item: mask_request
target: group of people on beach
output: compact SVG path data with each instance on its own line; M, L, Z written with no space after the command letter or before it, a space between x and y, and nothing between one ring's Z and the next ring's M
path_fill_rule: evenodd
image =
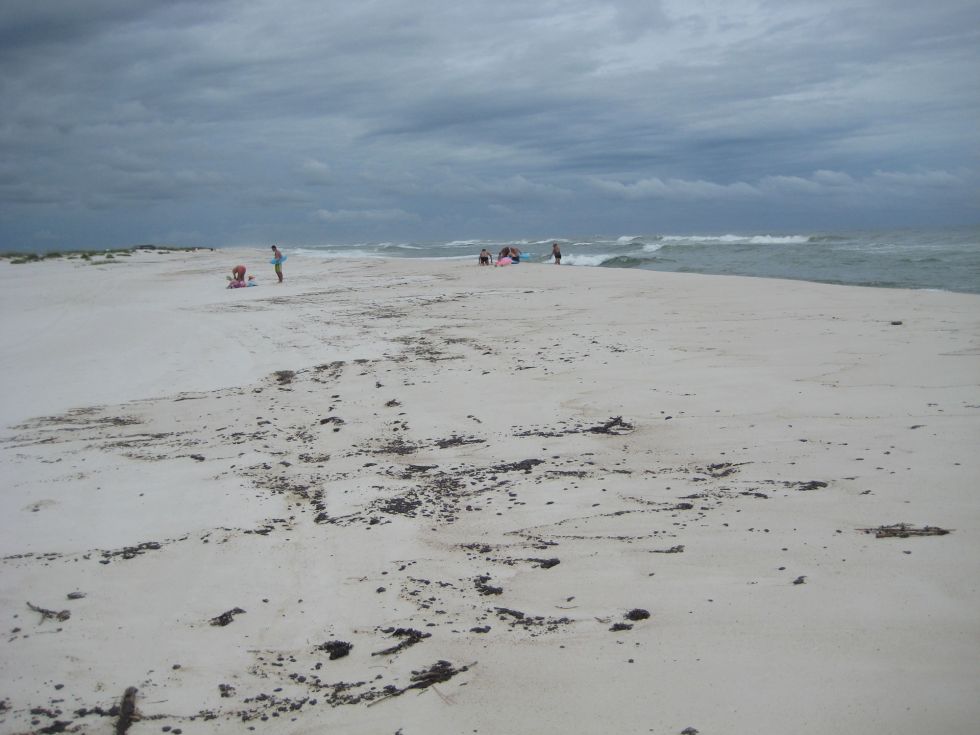
M239 264L232 268L232 273L227 288L232 289L259 285L255 281L255 275L246 277L246 266ZM517 264L521 263L522 252L518 247L507 245L500 250L494 263L495 267ZM286 258L276 245L272 245L273 259L269 262L273 265L279 284L284 281L282 265ZM479 266L490 266L493 258L492 254L487 248L483 248L479 255ZM558 242L553 242L551 255L556 266L561 264L562 255Z
M519 263L522 252L515 246L504 246L499 253L494 264L496 267ZM480 254L479 259L479 265L490 265L492 255L490 251L483 247Z
M240 264L233 267L231 276L227 288L239 288L253 286L257 286L254 275L250 276L246 279L246 267ZM273 257L270 262L274 265L275 272L278 278L279 283L283 282L282 262L286 259L276 245L272 245Z
M498 254L496 262L494 263L495 267L503 266L520 263L522 253L520 249L515 246L504 246ZM482 266L491 264L492 255L490 251L483 247L480 253L478 263ZM560 265L562 256L558 242L554 242L552 246L552 256L556 265Z

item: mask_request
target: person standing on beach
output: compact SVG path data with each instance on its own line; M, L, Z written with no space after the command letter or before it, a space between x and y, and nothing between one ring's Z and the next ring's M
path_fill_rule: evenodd
M274 263L275 272L278 278L279 283L283 282L282 262L283 258L282 254L276 245L272 245L271 248L274 255L273 265Z
M552 249L552 255L554 258L554 265L560 265L562 256L558 242L554 242Z

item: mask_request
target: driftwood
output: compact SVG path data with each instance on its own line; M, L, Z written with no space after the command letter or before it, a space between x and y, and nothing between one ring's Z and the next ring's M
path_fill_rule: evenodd
M465 437L454 435L448 438L436 440L435 443L438 447L442 449L465 445L481 443L486 443L486 440L472 437Z
M43 623L43 621L50 618L63 622L69 619L71 614L69 610L54 611L37 606L27 601L27 606L32 610L41 614Z
M876 538L906 538L914 536L938 536L950 534L952 530L931 526L925 526L917 528L909 524L903 523L899 523L888 526L880 526L876 528L868 528L858 529L866 533L873 533Z
M235 615L243 614L247 611L237 607L222 613L222 614L211 619L209 623L213 626L226 626L232 622Z
M531 471L536 465L542 464L545 460L535 459L524 459L518 462L508 463L493 466L491 469L496 472L523 471L529 475Z
M635 426L623 420L622 416L617 416L610 419L602 424L591 427L585 430L591 433L606 434L622 434L632 432Z
M456 668L446 660L439 660L426 669L418 671L413 671L410 679L411 683L402 689L391 685L385 686L385 693L377 699L371 702L366 706L373 706L392 697L399 696L412 689L422 690L439 683L447 681L458 674L468 671L471 667L476 666L476 662Z
M384 656L393 655L417 643L426 638L432 637L430 633L424 633L415 629L409 628L398 628L391 633L392 636L402 638L400 642L394 646L388 648L371 654L373 656Z
M659 553L668 554L679 553L683 553L685 548L684 545L676 545L666 549L659 549L649 550L649 553Z
M137 687L129 687L125 691L120 704L119 714L115 729L116 735L124 735L135 720L139 719L136 710L135 702L137 691Z
M528 558L526 561L530 562L536 565L536 568L548 569L560 564L560 560L556 558L543 559L537 558Z

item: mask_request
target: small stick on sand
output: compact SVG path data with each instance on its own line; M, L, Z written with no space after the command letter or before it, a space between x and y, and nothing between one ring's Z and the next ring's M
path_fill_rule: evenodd
M894 537L903 538L907 538L913 536L938 536L950 534L952 530L931 526L925 526L920 528L916 528L909 524L901 523L888 526L882 526L875 528L868 528L858 529L866 533L874 533L876 538L890 538Z
M41 614L42 618L41 622L49 618L64 622L68 620L71 614L69 610L55 611L39 607L29 602L27 602L28 607L32 610Z

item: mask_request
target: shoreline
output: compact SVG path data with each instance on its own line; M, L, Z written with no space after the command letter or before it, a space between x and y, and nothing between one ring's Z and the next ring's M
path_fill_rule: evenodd
M578 242L568 238L558 238L563 244L583 246L566 255L564 266L634 269L656 272L730 276L889 289L923 290L980 295L980 263L964 239L977 228L967 226L918 231L908 230L841 231L837 234L749 235L622 236L614 239L595 237ZM469 240L412 244L391 242L290 247L292 253L327 260L371 259L427 261L445 265L473 260L475 251L460 251L460 247L488 245L493 252L503 241ZM174 253L204 251L254 252L256 248L237 246L174 246L145 244L104 250L0 253L0 259L16 264L30 263L46 259L84 259L91 264L93 258L129 257L135 252ZM805 244L815 252L797 257L791 265L782 258L796 246ZM883 245L872 237L884 238L884 253L905 252L905 258L880 259ZM724 247L756 247L755 252L726 255ZM540 244L547 250L549 241L519 239L517 244L532 248ZM710 260L692 254L688 246L712 252ZM535 264L552 263L537 252ZM942 243L933 242L936 236L947 236L951 241ZM842 256L849 264L845 269L843 262L833 265ZM715 255L726 265L719 269ZM431 255L417 255L426 249ZM767 245L776 249L762 252Z
M971 580L980 560L975 484L980 420L979 295L599 268L480 267L403 259L323 261L291 254L280 287L259 248L168 255L140 253L115 266L43 263L30 272L0 262L4 379L16 388L4 403L0 444L8 487L3 495L0 612L8 623L0 674L6 700L0 727L20 733L68 720L85 731L109 731L119 717L104 715L133 686L143 729L167 725L195 732L342 730L346 732L682 732L914 732L942 728L965 733L980 714L975 684L980 594ZM244 257L258 264L259 288L225 290L223 274ZM941 537L879 538L864 531L898 523L951 530ZM54 622L27 604L71 616Z

